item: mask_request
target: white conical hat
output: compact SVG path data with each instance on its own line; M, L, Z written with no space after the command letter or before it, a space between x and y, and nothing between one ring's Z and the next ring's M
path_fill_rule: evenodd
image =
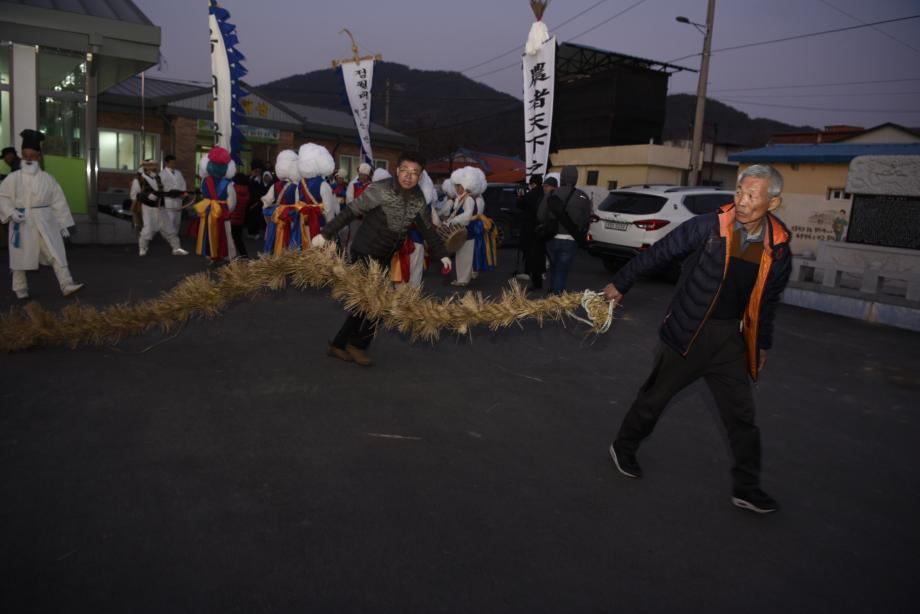
M301 177L305 179L310 179L316 177L325 177L331 175L335 169L334 159L325 147L314 143L308 143L301 146L298 153L298 171Z

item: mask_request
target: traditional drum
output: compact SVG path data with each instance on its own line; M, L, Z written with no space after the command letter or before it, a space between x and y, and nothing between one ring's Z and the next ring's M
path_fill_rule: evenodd
M436 231L445 247L446 251L450 254L456 253L463 246L467 239L467 230L465 226L447 224L436 227Z

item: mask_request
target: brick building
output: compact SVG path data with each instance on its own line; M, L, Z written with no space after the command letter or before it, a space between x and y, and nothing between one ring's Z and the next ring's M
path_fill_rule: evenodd
M133 77L105 91L99 98L99 191L102 196L128 186L142 159L151 158L161 161L166 154L176 155L178 167L187 179L195 177L198 159L214 145L210 88L204 85L148 78ZM358 137L352 117L345 112L274 101L261 94L255 87L243 85L247 95L241 103L245 114L242 130L245 140L241 157L246 170L254 158L272 164L279 151L312 142L322 145L332 153L337 165L352 176L356 173L360 152ZM416 140L372 123L371 132L376 167L393 168L401 151L418 147Z

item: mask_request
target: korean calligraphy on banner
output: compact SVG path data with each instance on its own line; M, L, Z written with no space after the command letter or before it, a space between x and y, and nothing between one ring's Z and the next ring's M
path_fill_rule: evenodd
M366 59L356 62L352 61L344 62L340 65L348 99L353 115L361 144L363 160L373 165L373 157L370 138L370 123L373 68L374 63L373 59Z
M525 141L527 175L545 174L548 169L548 163L553 112L553 99L554 95L556 39L552 36L542 44L537 52L532 55L525 53L523 58Z

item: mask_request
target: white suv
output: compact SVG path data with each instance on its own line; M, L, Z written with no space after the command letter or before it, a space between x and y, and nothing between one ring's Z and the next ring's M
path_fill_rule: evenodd
M626 186L613 191L595 208L589 229L589 253L602 259L608 271L615 272L629 259L648 248L673 230L680 224L696 215L713 212L721 206L733 202L734 192L710 187L687 187L667 185ZM677 267L668 273L673 277L680 271Z

